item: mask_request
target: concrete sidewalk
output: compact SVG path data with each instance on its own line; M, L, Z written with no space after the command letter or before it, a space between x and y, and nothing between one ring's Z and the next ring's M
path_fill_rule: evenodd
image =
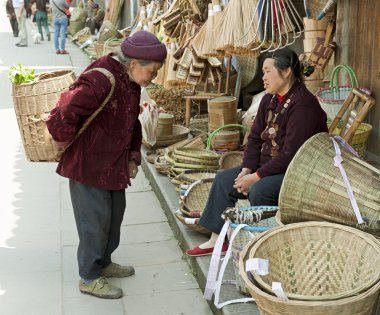
M11 93L11 86L7 78L8 67L18 63L42 71L72 68L78 74L89 62L88 57L68 40L66 45L70 55L56 55L52 41L36 45L30 39L28 48L18 48L13 45L19 41L12 36L9 23L5 15L5 1L1 0L0 5L0 122L1 126L0 141L2 145L0 157L1 190L0 203L0 315L36 314L41 315L65 314L69 315L106 314L120 315L125 314L163 315L194 314L212 314L187 263L151 186L141 169L131 188L127 190L127 209L122 228L121 245L115 253L114 260L120 263L135 265L136 275L125 279L112 279L111 282L123 288L124 298L117 300L104 300L81 294L78 289L78 273L76 259L78 239L71 207L67 180L55 174L56 163L33 163L26 161L14 111Z

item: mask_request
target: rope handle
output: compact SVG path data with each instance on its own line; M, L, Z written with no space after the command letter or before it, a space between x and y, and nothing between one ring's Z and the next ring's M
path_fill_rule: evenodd
M212 145L211 141L214 136L221 130L228 127L237 127L241 128L245 131L248 131L248 128L246 126L238 124L228 124L223 126L222 126L213 131L209 136L207 140L207 145L206 149L209 150L211 149Z

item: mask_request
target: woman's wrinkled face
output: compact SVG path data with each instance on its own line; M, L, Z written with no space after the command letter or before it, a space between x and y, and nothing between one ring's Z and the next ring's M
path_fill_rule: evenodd
M144 87L148 86L155 77L156 77L159 70L162 67L162 63L160 63L154 62L147 65L142 65L137 61L139 60L133 60L130 65L130 74L132 78L132 80L141 86Z
M286 73L290 71L285 70L281 74L275 66L275 60L270 58L266 58L263 64L263 77L264 87L267 93L272 94L276 94L283 95L287 92L284 93L285 88L289 82L289 75Z

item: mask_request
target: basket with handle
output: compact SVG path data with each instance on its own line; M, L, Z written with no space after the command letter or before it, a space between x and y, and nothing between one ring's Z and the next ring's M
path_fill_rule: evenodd
M245 131L249 130L248 129L246 126L239 124L228 124L223 126L222 126L213 131L209 136L207 140L207 144L206 148L209 150L214 149L213 141L212 141L215 136L216 135L221 132L224 130L222 129L229 129L229 132L231 132L230 129L233 128L238 129L236 128L241 128ZM235 148L230 151L236 150L236 143L225 143L224 148L225 149L229 150L228 149L234 147L232 148Z
M329 119L333 120L339 111L345 100L347 98L353 87L359 88L359 83L355 71L348 65L338 65L333 69L331 78L330 83L330 87L324 88L319 89L316 93L316 97L317 97L321 106L327 114ZM340 71L345 70L349 77L352 86L344 85L340 85L339 79ZM369 95L371 95L371 90L361 87L360 90Z

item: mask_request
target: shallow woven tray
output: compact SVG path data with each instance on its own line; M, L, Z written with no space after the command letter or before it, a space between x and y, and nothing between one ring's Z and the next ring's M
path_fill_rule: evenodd
M191 157L200 159L211 160L217 160L219 161L220 156L216 153L212 151L206 149L186 148L175 148L174 151L176 155L184 156L187 157Z
M223 153L220 159L220 168L223 169L227 169L239 166L242 164L244 153L243 151L232 151L224 153Z
M255 272L251 272L254 278L262 288L272 294L271 286L273 281L281 282L284 291L288 298L294 300L324 301L340 299L356 295L369 289L380 280L380 243L372 236L350 227L324 222L306 222L286 225L267 234L258 240L248 253L250 258L258 257L269 260L270 272L267 276L260 276Z
M199 219L197 218L188 218L179 210L178 210L174 213L178 220L188 227L190 229L198 233L203 234L209 236L211 235L211 232L202 226L198 224ZM190 220L192 222L194 222L194 224L189 224Z
M363 293L359 294L355 296L338 300L326 301L298 301L290 300L286 301L264 291L255 283L251 273L245 271L246 262L249 257L249 253L253 245L260 239L278 228L275 227L271 230L263 233L257 236L253 239L245 246L240 254L239 267L239 271L245 286L251 295L255 300L261 314L266 315L302 315L306 314L321 315L335 315L339 314L350 315L375 315L378 303L378 298L380 290L380 281L371 288Z
M369 164L356 157L340 145L344 168L353 190L361 214L366 224L359 225L353 210L343 178L338 167L334 166L335 151L333 143L328 133L320 133L311 138L300 148L287 168L279 196L279 204L281 215L281 219L284 224L305 221L327 221L351 226L380 237L380 171Z
M187 170L180 174L178 178L181 182L190 184L195 182L199 180L214 178L216 176L217 172L216 170Z
M171 135L161 136L157 137L157 141L156 142L153 146L143 141L143 144L150 149L153 149L161 147L166 147L181 141L187 138L190 130L188 128L178 125L173 125L173 134Z
M175 162L180 163L190 164L208 166L208 165L213 166L218 166L219 168L219 161L215 159L215 160L204 159L200 158L190 157L182 155L178 155L174 150L173 158Z

